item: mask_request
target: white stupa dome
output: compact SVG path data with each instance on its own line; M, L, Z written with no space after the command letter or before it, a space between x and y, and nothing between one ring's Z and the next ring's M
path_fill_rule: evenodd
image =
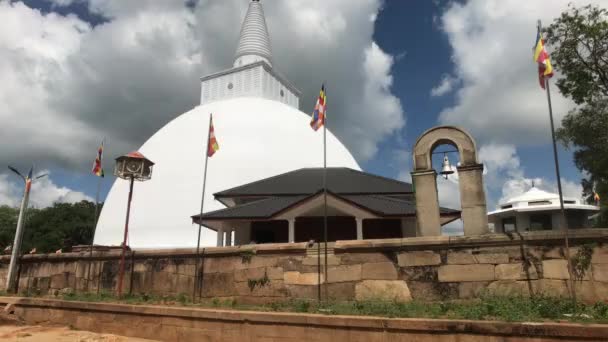
M323 167L323 131L312 131L309 124L311 116L298 110L299 96L297 89L272 69L267 36L253 35L249 31L266 32L260 2L252 1L244 23L234 68L202 79L201 104L171 121L152 136L138 151L155 163L151 180L135 183L129 226L129 246L134 247L185 247L196 246L197 226L193 225L190 217L199 213L200 209L209 117L213 112L213 122L220 149L208 161L204 212L224 208L222 204L214 200L213 193L247 183L304 167ZM95 244L117 245L122 244L128 192L128 181L117 179L108 194L98 222ZM327 167L341 166L361 170L356 161L346 147L327 129ZM201 246L215 245L216 233L203 227ZM315 104L311 99L310 108Z
M236 98L199 106L173 120L152 136L138 151L155 163L151 180L135 183L131 212L129 242L130 247L196 246L197 226L193 225L190 217L200 211L207 132L209 114L213 113L214 128L220 149L209 159L204 212L224 208L222 204L214 200L213 193L264 178L301 168L323 166L323 134L320 130L316 132L309 127L310 116L280 102L258 98ZM117 245L122 242L128 192L128 181L117 179L107 197L98 223L95 244ZM358 164L341 142L327 130L327 166L344 166L359 170ZM214 232L203 228L201 245L214 245L216 240Z

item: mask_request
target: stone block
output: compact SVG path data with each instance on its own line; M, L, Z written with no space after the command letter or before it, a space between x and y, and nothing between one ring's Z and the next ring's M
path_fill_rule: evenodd
M248 261L241 256L237 257L239 262L236 262L234 269L258 268L261 267L275 267L279 262L280 257L274 256L266 256L253 255Z
M398 279L398 274L397 270L395 266L392 262L382 262L378 263L366 263L361 266L361 279L380 280L394 280Z
M484 294L487 290L489 282L464 282L458 284L458 297L462 299L466 299L477 298Z
M444 265L439 267L438 274L438 278L439 282L456 282L479 281L490 281L495 280L494 265L488 264L475 264L471 265Z
M500 264L495 266L495 276L496 280L525 280L538 279L538 275L536 271L536 268L532 265L526 268L524 264L519 263L517 264Z
M303 299L318 299L318 285L311 286L305 285L290 285L285 282L285 287L289 294L290 298Z
M203 296L206 297L224 297L233 295L235 292L235 286L234 275L231 273L212 273L206 274L203 280L202 288ZM155 278L155 286L157 282Z
M250 279L258 279L263 277L266 272L266 268L250 268L252 269L248 269L236 270L234 273L234 278L236 282L246 282Z
M543 278L548 279L570 279L568 269L567 261L562 259L552 259L548 260L542 260L543 270Z
M343 266L329 267L327 271L327 282L330 283L346 282L351 281L357 281L361 280L362 273L362 269L361 265L345 265Z
M327 291L327 297L329 300L344 301L352 301L355 297L355 288L356 282L343 282L341 283L332 283L322 287L322 291Z
M441 264L441 260L439 254L432 251L413 251L411 252L406 252L398 254L398 263L400 267L422 266L437 265Z
M473 264L477 263L475 258L473 254L464 252L448 252L447 257L447 263L450 264Z
M463 252L452 252L447 254L447 264L493 264L508 263L509 259L508 254L504 253L493 253L475 254Z
M555 297L565 297L569 296L568 282L565 280L545 279L541 279L533 282L533 287L536 294L541 295L539 294Z
M342 265L359 264L369 263L390 262L394 261L386 254L384 253L373 252L367 253L345 253L340 255Z
M313 257L305 257L302 261L302 265L309 266L317 266L319 261L319 258L315 256L311 256ZM340 258L334 255L328 255L327 260L327 265L330 266L335 266L340 265ZM325 256L321 254L320 260L322 267L325 265Z
M410 291L406 282L401 280L363 280L355 285L355 298L358 300L382 300L404 302L411 301L412 297Z
M488 293L493 295L502 296L515 296L513 295L522 296L529 296L532 285L525 281L505 280L498 280L490 283L486 288Z
M543 258L546 259L563 259L565 256L564 249L561 247L553 247L543 253Z
M488 253L486 254L475 254L478 263L483 264L495 264L508 263L509 261L509 255L505 253Z
M221 273L232 272L236 269L241 269L245 267L236 268L242 265L242 259L235 257L229 257L223 256L221 257L205 257L204 262L204 273Z
M575 281L575 287L577 292L577 296L582 300L588 303L604 302L608 302L608 282L588 281Z
M274 281L270 281L265 284L261 284L251 287L248 282L240 282L235 284L236 294L239 296L245 296L268 297L283 297L287 295L284 284L283 280L278 280Z
M437 271L440 266L419 266L415 267L404 267L400 269L401 279L408 281L437 281Z
M410 291L411 296L414 300L423 301L428 301L441 300L441 297L436 290L436 285L439 284L434 282L420 281L407 281L408 287Z
M318 273L302 273L295 271L283 272L283 279L285 284L294 285L318 285L319 283ZM324 276L325 275L321 274L321 283L324 283Z
M593 252L591 262L594 264L608 264L608 245L605 245L601 247L596 247Z
M606 282L608 282L608 264L592 264L592 269L593 279L597 281Z

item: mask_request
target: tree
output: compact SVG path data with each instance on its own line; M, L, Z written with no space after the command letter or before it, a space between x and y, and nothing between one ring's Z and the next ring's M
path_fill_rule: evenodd
M90 244L93 237L95 204L87 201L82 201L74 204L66 203L55 203L53 206L41 209L29 208L26 213L26 217L22 247L22 252L27 252L35 247L38 253L46 253L53 252L59 249L68 250L71 246L81 244ZM13 243L19 209L2 206L0 210L0 249Z
M562 94L572 99L577 106L565 116L557 133L558 138L566 147L574 149L574 160L576 167L586 175L582 182L584 194L592 203L594 187L601 197L602 211L597 225L608 226L608 210L606 206L608 198L608 10L590 5L578 8L570 4L568 9L545 30L547 44L553 48L551 55L554 68L559 71L556 84Z

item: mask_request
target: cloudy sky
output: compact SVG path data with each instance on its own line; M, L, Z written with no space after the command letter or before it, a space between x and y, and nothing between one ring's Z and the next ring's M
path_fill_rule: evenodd
M512 0L425 1L375 0L264 0L264 5L273 48L274 65L303 91L301 110L310 112L321 80L328 80L332 128L366 171L409 181L411 147L420 133L438 123L463 126L475 136L486 171L486 186L490 210L500 199L527 191L532 181L548 190L556 189L545 93L538 86L536 69L531 56L537 18L549 24L572 0L556 0L551 2ZM94 198L97 180L89 174L99 140L106 136L108 160L127 151L137 149L148 137L172 119L198 104L200 77L230 67L248 0L40 0L0 1L0 165L10 164L24 169L35 162L38 172L48 172L50 176L34 185L32 200L36 207ZM18 205L22 187L15 176L0 168L0 204ZM570 151L559 150L567 195L578 196L580 175L573 165ZM459 208L457 177L439 183L441 204ZM573 105L555 91L553 105L557 123ZM103 184L102 196L108 193L112 180L109 176Z

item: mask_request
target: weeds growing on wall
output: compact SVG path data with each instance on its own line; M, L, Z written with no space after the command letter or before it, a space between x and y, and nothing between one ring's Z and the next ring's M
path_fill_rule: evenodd
M580 281L583 279L586 273L591 266L591 262L593 251L595 244L585 244L580 246L576 255L571 258L572 266L575 280Z

